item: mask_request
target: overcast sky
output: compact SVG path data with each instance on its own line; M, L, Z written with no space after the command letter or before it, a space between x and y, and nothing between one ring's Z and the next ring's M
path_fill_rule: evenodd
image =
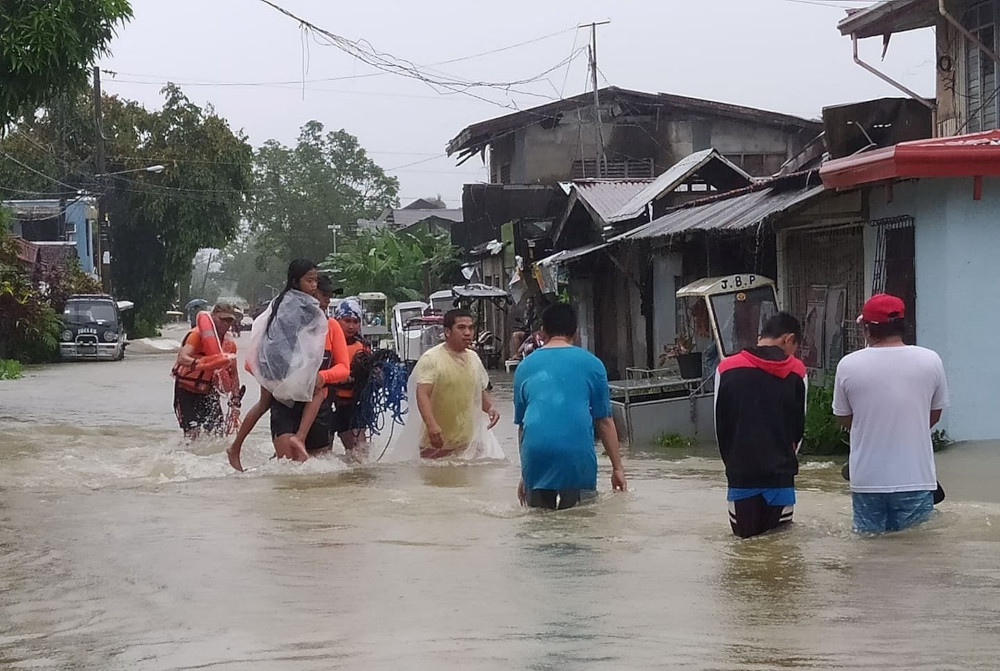
M340 2L333 0L273 0L277 4L323 28L346 38L369 41L376 49L464 80L507 82L531 78L565 60L590 37L577 24L610 18L611 24L598 28L600 83L651 92L667 92L817 118L826 105L901 94L852 63L850 42L835 29L847 6L863 7L870 3L841 0L510 0L491 3L453 0ZM587 60L585 52L516 95L490 88L472 90L492 103L461 94L442 94L422 82L378 72L332 47L303 40L299 24L257 0L132 0L135 19L121 29L101 67L120 74L102 76L105 90L155 107L161 104L159 90L167 80L177 82L195 103L212 103L235 129L242 129L255 147L270 137L291 145L303 123L314 118L330 129L343 128L357 137L379 165L400 178L402 202L439 193L451 207L461 207L461 184L486 180L487 172L476 158L459 167L443 154L446 143L467 125L584 91L587 84ZM934 57L932 30L894 36L886 60L880 67L922 95L933 96ZM882 41L875 39L862 42L862 57L878 63ZM467 57L543 37L530 44L472 58Z

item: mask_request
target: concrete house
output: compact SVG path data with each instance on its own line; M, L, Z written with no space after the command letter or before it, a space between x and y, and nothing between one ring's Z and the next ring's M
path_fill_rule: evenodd
M592 92L468 126L448 143L448 152L462 162L478 156L488 164L491 185L466 185L463 195L463 222L460 239L453 234L453 241L467 250L492 239L510 242L504 280L509 281L521 263L518 279L534 284L551 284L544 279L568 265L616 235L650 221L678 204L748 184L751 179L794 169L817 158L821 123L757 109L666 94L653 94L610 87L598 90L599 106L595 107ZM614 375L622 375L626 366L648 362L648 346L623 356L613 329L593 326L586 338ZM588 314L619 321L600 305L623 304L621 294L599 298L583 293L574 297L586 322ZM613 260L601 251L603 270L595 271L607 281L594 283L602 289L626 282L626 276L611 279L617 268ZM532 268L536 262L555 256L564 263ZM720 182L715 186L703 177L719 167Z
M997 96L1000 43L1000 2L996 1L895 0L852 12L837 27L855 42L872 36L891 46L891 34L930 27L936 29L936 49L937 81L936 100L925 100L905 89L900 89L928 112L933 138L897 140L883 147L874 141L867 149L828 160L819 171L825 187L843 198L856 200L861 225L860 245L865 296L883 290L903 297L914 326L908 340L936 350L944 361L951 391L951 405L941 425L956 440L1000 439L1000 415L993 411L996 380L982 365L983 355L995 346L993 308L985 294L992 282L1000 248L1000 130L1000 101Z

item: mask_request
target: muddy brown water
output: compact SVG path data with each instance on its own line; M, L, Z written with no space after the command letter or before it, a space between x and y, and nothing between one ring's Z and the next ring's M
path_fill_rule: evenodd
M687 451L650 448L626 450L629 493L608 494L608 460L601 459L601 498L595 505L557 513L527 512L516 503L517 459L511 416L509 378L497 377L504 418L499 431L509 462L485 465L347 467L335 456L298 465L270 462L265 421L245 448L245 465L260 467L242 476L227 468L221 442L185 446L171 414L170 356L130 356L124 362L65 364L29 369L26 379L0 383L0 669L122 670L503 669L1000 669L1000 444L955 447L937 457L948 498L928 525L890 537L860 538L850 532L850 503L838 460L803 463L795 523L788 531L741 542L728 532L723 471L710 446Z

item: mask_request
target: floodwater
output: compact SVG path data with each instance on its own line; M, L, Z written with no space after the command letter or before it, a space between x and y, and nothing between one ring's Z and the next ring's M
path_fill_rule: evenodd
M927 525L891 537L860 538L850 532L850 502L838 461L804 463L795 524L787 531L741 542L729 533L722 466L710 450L626 450L629 493L608 494L608 462L602 458L601 499L591 506L557 513L521 510L514 495L518 474L508 378L497 378L503 412L500 439L511 460L504 464L346 467L334 457L296 464L270 462L265 420L243 450L247 475L230 471L220 442L188 447L181 441L171 411L170 356L130 355L124 362L56 365L29 370L27 379L0 383L0 669L116 670L541 669L997 669L1000 663L1000 444L957 447L937 457L948 499Z

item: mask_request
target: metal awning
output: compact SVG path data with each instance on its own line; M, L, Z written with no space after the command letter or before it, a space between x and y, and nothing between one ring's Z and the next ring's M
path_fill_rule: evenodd
M457 297L468 298L505 298L509 297L509 293L503 289L483 284L469 284L462 286L454 286L452 289L452 294Z
M961 136L904 142L888 147L829 161L822 166L820 175L826 188L849 188L862 184L898 179L929 177L968 177L1000 175L1000 131L995 130Z
M583 246L569 250L564 250L556 253L536 262L536 265L544 267L550 267L570 262L579 260L583 257L608 247L610 243L597 243Z
M842 35L851 35L862 38L884 35L934 26L939 15L937 0L887 0L866 8L850 11L849 15L837 25Z
M822 185L793 188L774 186L727 198L723 197L704 204L677 209L645 225L632 230L612 239L612 243L629 240L665 238L692 231L739 231L763 223L772 216L783 213L820 195L824 189Z

